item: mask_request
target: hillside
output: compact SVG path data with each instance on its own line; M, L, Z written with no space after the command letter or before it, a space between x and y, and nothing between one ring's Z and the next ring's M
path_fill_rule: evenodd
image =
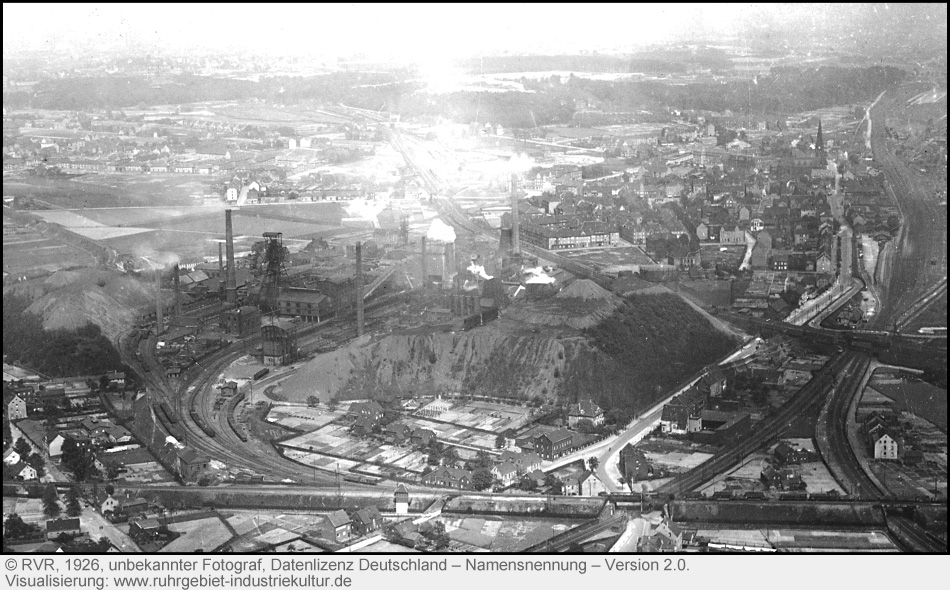
M41 318L44 330L77 329L90 323L99 326L105 336L112 340L133 326L142 310L154 304L154 292L145 284L134 278L115 271L86 269L79 271L59 271L41 282L22 283L4 289L4 294L12 294L32 300L26 311Z
M382 398L397 394L462 393L472 395L497 396L523 400L538 398L568 402L589 395L604 406L628 416L645 407L682 378L726 353L734 343L675 295L636 296L623 300L582 282L559 298L542 302L552 310L549 315L538 311L539 304L511 307L502 320L468 332L387 334L374 340L368 338L332 352L317 356L280 385L274 393L289 401L303 401L312 394L324 400L336 397L342 399ZM554 320L549 326L567 326L563 304L591 306L580 317L591 318L591 308L600 319L585 334L574 330L571 335L534 328L546 318Z

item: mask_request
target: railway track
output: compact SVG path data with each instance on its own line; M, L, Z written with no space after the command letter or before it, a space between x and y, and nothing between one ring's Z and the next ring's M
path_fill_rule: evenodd
M805 414L815 408L823 399L828 390L835 385L835 375L854 366L857 361L856 353L846 352L833 358L787 402L782 406L776 414L760 423L751 434L730 447L722 449L706 462L675 478L657 489L658 494L672 494L681 495L696 488L738 464L745 456L779 438L790 428L793 421L801 414Z

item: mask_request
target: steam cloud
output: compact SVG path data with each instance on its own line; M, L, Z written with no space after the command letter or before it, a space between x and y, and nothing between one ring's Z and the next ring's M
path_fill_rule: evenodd
M426 236L428 240L433 240L444 243L453 243L456 239L456 235L453 228L437 218L433 221L428 230Z

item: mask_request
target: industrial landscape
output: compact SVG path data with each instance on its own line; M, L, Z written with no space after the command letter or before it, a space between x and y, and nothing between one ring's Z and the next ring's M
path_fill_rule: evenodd
M947 553L946 5L890 7L904 16L885 17L856 5L852 18L914 25L940 50L807 35L772 46L751 16L739 36L572 53L499 53L455 60L449 73L357 55L332 59L199 51L147 51L126 42L99 52L5 50L3 90L3 545L12 553L786 553Z

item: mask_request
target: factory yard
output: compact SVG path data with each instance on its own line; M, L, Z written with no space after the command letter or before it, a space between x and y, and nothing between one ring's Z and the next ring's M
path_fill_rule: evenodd
M561 251L557 254L575 261L594 265L603 272L610 273L616 273L623 270L637 271L640 266L658 264L651 258L639 246L623 245L615 247L593 249L582 251Z

